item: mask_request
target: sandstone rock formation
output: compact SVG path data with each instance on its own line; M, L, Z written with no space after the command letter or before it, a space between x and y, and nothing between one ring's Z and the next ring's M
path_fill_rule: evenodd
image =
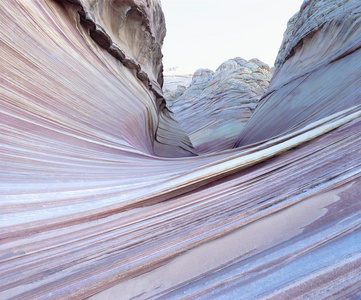
M358 55L359 37L361 33L359 5L353 1L344 0L340 1L324 0L322 1L304 1L300 12L291 19L276 61L275 75L272 81L266 96L262 99L262 104L257 110L241 135L237 145L244 145L256 142L303 127L316 121L359 104L360 98L360 62Z
M269 66L257 59L253 59L249 61L239 58L235 58L227 61L220 65L215 72L207 69L201 69L196 71L193 76L191 84L186 90L183 85L172 92L165 93L165 97L176 118L188 135L197 153L201 154L214 152L218 152L222 150L231 149L234 145L240 133L256 107L260 98L267 90L272 74Z
M157 0L117 0L113 1L61 0L2 0L0 4L1 17L0 46L1 68L0 83L0 299L145 299L149 298L180 299L242 298L247 299L337 299L361 298L361 206L360 197L361 175L361 67L361 4L359 0L321 0L305 1L298 16L291 22L279 55L275 73L268 90L240 135L235 149L195 157L187 137L172 118L161 94L162 79L159 48L164 32L164 20Z

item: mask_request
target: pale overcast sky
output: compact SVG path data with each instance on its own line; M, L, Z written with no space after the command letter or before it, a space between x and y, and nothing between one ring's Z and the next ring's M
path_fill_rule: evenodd
M184 68L191 73L200 68L208 68L214 70L223 62L231 58L240 57L247 59L258 58L273 67L273 65L283 38L283 34L286 29L288 20L299 10L303 0L161 0L162 6L166 19L167 33L162 50L164 55L163 61L165 69L172 67L179 66Z

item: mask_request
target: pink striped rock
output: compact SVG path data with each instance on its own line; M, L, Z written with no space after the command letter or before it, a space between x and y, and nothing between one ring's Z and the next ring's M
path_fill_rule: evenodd
M165 34L164 19L158 0L2 0L0 4L1 21L0 42L0 299L7 299L290 299L359 299L361 294L361 154L361 49L361 4L359 0L321 0L305 1L299 14L291 22L280 51L274 76L259 105L236 139L236 148L197 156L189 138L169 110L162 95L161 45ZM206 109L204 115L197 114L200 123L209 115Z

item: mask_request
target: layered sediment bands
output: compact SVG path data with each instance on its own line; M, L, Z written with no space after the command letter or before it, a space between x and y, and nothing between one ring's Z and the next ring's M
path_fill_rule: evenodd
M260 141L306 125L334 113L353 106L359 104L361 100L361 62L359 58L361 51L361 3L357 1L304 1L301 11L290 20L288 29L285 34L283 43L276 61L276 69L268 90L262 100L262 105L255 111L238 140L237 145L244 145Z
M84 0L85 7L89 9L95 19L107 32L114 43L122 49L125 53L136 61L150 78L152 84L158 83L161 87L163 83L162 74L162 57L161 48L166 32L164 16L159 2L155 0L146 1L132 0L117 0L113 1L97 0ZM91 30L91 33L96 31Z
M156 149L156 155L169 157L188 156L194 155L193 147L187 136L171 115L166 106L162 95L163 73L161 47L165 34L164 16L158 1L149 1L145 3L141 1L104 1L58 0L72 19L80 33L88 44L96 44L105 50L117 60L113 65L120 63L127 68L143 83L144 87L150 90L152 100L156 109L154 118L148 122L151 128L151 137L153 145L153 150ZM150 101L147 97L143 101ZM162 128L168 128L164 132ZM110 59L105 55L106 60Z
M164 158L154 155L154 136L163 136L161 142L182 142L169 117L149 86L138 79L139 73L114 57L94 40L86 24L82 26L79 5L65 7L54 1L9 1L1 1L0 64L0 299L131 299L162 298L166 299L191 298L208 299L217 297L253 299L308 298L316 299L359 298L361 293L361 214L360 192L361 180L361 115L360 104L355 105L357 97L355 70L348 61L359 52L347 50L333 59L313 63L320 68L312 69L305 54L304 65L310 65L310 75L322 69L324 74L332 70L333 63L339 63L344 78L331 73L327 78L327 88L340 86L354 94L343 106L337 95L329 100L329 105L339 107L338 111L310 123L310 115L293 130L254 144L217 153L191 157ZM298 55L296 50L293 56L288 55L278 71L278 78L282 78L282 69ZM270 93L289 92L290 83L274 89ZM350 27L346 16L333 30L346 30L343 25ZM284 118L296 117L299 111L289 109ZM348 1L345 7L353 4L354 11L359 11L358 1ZM312 84L310 80L302 89L307 97ZM357 44L358 34L347 42ZM321 52L313 49L310 43L306 51ZM285 105L281 96L279 110ZM262 112L263 103L254 116Z
M202 154L216 152L232 148L237 140L241 131L254 111L261 97L267 90L272 74L269 66L257 59L246 60L241 58L235 58L222 63L215 72L207 69L201 69L196 71L193 76L190 86L186 89L181 86L172 93L165 93L165 97L170 108L173 112L176 118L187 133L197 153Z

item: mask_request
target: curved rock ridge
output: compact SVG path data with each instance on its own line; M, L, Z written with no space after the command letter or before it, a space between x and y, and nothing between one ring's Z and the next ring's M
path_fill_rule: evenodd
M115 58L102 39L113 34L106 23L112 18L106 2L69 0L61 3L50 0L2 0L0 4L1 21L0 40L0 276L0 299L225 299L358 299L361 295L361 206L360 197L361 175L361 115L358 66L360 36L358 24L361 10L358 0L313 1L309 3L310 13L328 11L327 6L338 3L340 7L323 16L325 23L312 37L307 36L279 66L266 94L245 128L241 142L247 146L199 156L170 158L156 156L157 151L179 156L191 153L181 148L187 143L162 100L146 82L139 80L139 71L130 64ZM147 20L158 17L157 1L111 1L121 8L135 3ZM149 54L142 65L146 69L158 70ZM92 10L100 27L90 34L93 23L87 21ZM195 81L209 84L210 72L201 72ZM309 14L300 28L311 28L316 18ZM131 22L136 33L148 23ZM130 35L124 35L126 45L137 45ZM295 31L288 36L291 42L301 36ZM150 26L154 40L158 40L155 24ZM312 99L314 108L311 112L308 99ZM296 96L297 103L285 101ZM156 73L147 75L150 79L158 77ZM289 127L295 117L296 126Z
M89 14L93 17L97 26L102 25L100 31L104 30L111 38L107 45L111 49L108 51L114 51L115 55L120 55L120 60L123 61L127 55L131 65L135 63L137 68L140 66L142 71L147 74L152 85L156 85L158 90L162 87L163 81L163 72L161 47L166 33L165 20L159 1L150 0L145 2L137 0L126 1L120 0L111 1L99 0L83 0L83 10L90 10ZM98 29L90 30L90 35L95 37ZM122 50L118 53L118 48Z
M173 118L166 105L162 94L163 76L163 71L161 47L166 32L164 16L159 1L125 1L121 0L115 1L99 0L95 1L85 0L57 0L63 4L69 15L74 21L85 40L89 40L88 36L126 67L134 72L136 76L153 93L152 97L158 110L150 123L153 148L150 153L154 151L158 156L173 157L194 155L193 147L188 138Z
M295 48L304 41L302 39L312 38L313 34L324 27L329 22L335 23L334 26L341 25L342 21L348 20L349 24L342 24L350 26L346 31L351 30L356 24L352 24L353 20L357 19L358 9L357 4L353 3L353 1L345 0L337 0L339 1L327 0L318 1L312 0L304 0L300 10L288 21L287 29L284 34L284 38L275 62L276 67L280 66L291 56L295 53ZM322 49L330 55L338 49L326 49ZM317 62L325 53L321 51L320 56L314 58ZM345 36L344 42L347 42L349 36ZM352 15L349 19L347 13L352 12ZM307 62L311 64L315 62L311 60ZM335 41L331 40L327 41L331 43ZM339 43L339 48L342 44L344 43Z
M187 133L197 153L202 154L221 151L233 147L241 131L257 106L260 98L267 90L272 73L268 65L257 59L246 60L241 58L235 58L222 63L215 72L208 69L200 69L195 72L189 87L179 86L179 88L172 92L165 93L165 97L170 108L178 121Z
M312 123L329 115L354 106L360 103L361 85L361 62L359 58L361 43L360 37L361 33L360 2L344 0L340 1L324 0L320 1L304 1L299 13L290 20L276 63L276 69L267 93L261 100L262 104L255 112L241 134L236 145L242 145L249 144L270 138Z

